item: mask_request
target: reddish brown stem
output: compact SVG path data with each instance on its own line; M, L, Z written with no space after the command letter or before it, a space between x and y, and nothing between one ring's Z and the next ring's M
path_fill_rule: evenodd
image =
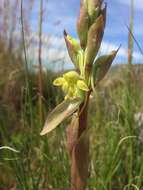
M71 162L71 186L70 190L85 190L88 176L89 156L89 139L87 133L87 125L88 107L89 97L90 93L88 93L88 96L86 100L86 104L83 103L80 107L79 112L79 119L78 117L74 118L73 119L70 126L69 125L67 133L68 149L70 154Z

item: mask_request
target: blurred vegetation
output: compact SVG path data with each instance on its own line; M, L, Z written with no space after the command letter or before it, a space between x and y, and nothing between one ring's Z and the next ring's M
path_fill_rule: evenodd
M0 19L4 25L0 26L2 29L0 32L0 120L0 146L9 146L19 151L19 154L8 150L0 150L0 190L66 190L69 186L69 178L70 174L68 156L66 149L66 127L68 121L50 134L44 137L40 137L41 126L39 114L39 105L38 98L39 94L38 77L38 72L33 69L29 69L28 74L29 85L28 90L25 81L25 61L23 58L22 45L22 41L15 46L13 38L6 38L9 30L11 35L17 27L14 25L10 31L7 23L8 17L15 18L4 13L11 13L6 11L8 4L5 4L5 8ZM89 112L89 122L91 138L90 137L91 147L90 151L91 159L91 171L89 175L88 190L122 190L143 189L143 142L140 138L140 135L143 131L143 126L139 126L135 119L134 115L139 112L143 112L143 90L142 86L143 82L143 65L132 65L130 69L125 64L121 65L113 66L110 72L104 80L98 87L95 93L91 99L91 108ZM63 94L57 88L53 87L52 82L58 73L47 70L42 71L42 83L43 87L42 98L43 122L47 114L58 103L63 99ZM33 1L29 1L28 8L29 12L25 15L30 15L30 11ZM26 18L25 16L26 27L29 24ZM15 7L17 5L15 0Z

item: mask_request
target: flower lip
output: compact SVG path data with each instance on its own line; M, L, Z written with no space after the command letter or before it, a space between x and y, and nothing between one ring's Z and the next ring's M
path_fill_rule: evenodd
M64 82L64 78L60 77L59 77L53 81L53 85L58 86L62 86L65 81Z
M76 97L79 97L81 94L83 98L83 94L89 90L89 89L86 83L83 78L81 78L79 74L75 71L70 71L68 72L64 74L63 73L63 77L60 77L54 80L53 83L56 86L61 86L61 87L65 94L66 93L65 99L72 99ZM82 91L83 93L79 92Z

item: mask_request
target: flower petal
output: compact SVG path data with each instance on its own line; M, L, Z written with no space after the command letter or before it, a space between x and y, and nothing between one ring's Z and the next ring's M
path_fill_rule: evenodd
M89 89L86 83L82 80L78 80L77 85L78 88L84 91L89 91Z
M79 78L79 74L75 71L70 71L66 73L63 75L63 77L67 82L72 84L76 83L76 82Z
M64 84L65 80L64 78L60 77L58 78L53 81L53 85L58 86L60 86Z
M63 86L62 84L62 88L63 92L67 93L68 92L69 86L67 82L68 81L64 81Z

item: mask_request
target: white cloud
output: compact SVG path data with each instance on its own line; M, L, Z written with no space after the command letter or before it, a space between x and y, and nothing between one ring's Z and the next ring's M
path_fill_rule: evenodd
M43 34L42 37L43 46L42 51L42 56L43 62L49 63L56 62L62 63L64 62L66 63L66 67L70 67L71 65L71 61L67 52L65 44L64 39L63 37L59 37L54 35L49 35ZM34 41L34 43L35 44L31 43L28 49L28 57L34 59L35 64L36 63L38 63L38 37L37 33L31 33L26 39L26 41ZM100 49L100 53L98 54L102 55L107 54L113 50L117 50L118 49L120 44L118 45L114 44L114 43L106 41L103 41ZM118 61L123 60L123 61L127 59L127 48L125 48L121 46L121 47L118 53L117 58ZM139 52L135 51L133 54L134 61L141 61L143 58L143 57ZM18 37L20 37L19 33L15 35Z
M103 42L101 46L100 52L102 53L100 54L105 54L113 50L116 50L120 47L112 43L108 42ZM129 51L125 48L121 47L118 53L118 57L123 58L127 58L127 51ZM134 60L138 61L143 59L143 56L139 53L135 51L134 50L133 56Z
M69 58L66 50L62 49L52 48L42 48L42 54L41 56L44 62L46 59L49 63L52 62L61 62L59 61L63 62L61 61L69 62ZM28 52L28 55L33 58L34 58L35 61L38 60L38 50L40 50L36 47L31 47Z

